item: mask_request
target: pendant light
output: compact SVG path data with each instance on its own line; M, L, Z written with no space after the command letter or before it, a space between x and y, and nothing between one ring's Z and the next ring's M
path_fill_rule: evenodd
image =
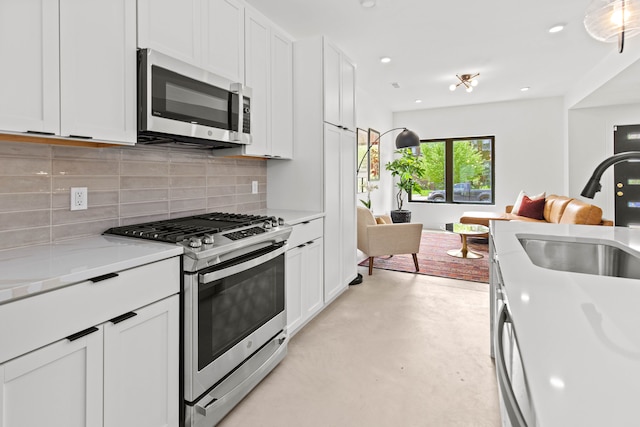
M640 0L592 0L587 9L584 20L584 24L587 31L591 36L597 40L604 42L618 42L618 51L622 54L625 39L632 37L640 33Z

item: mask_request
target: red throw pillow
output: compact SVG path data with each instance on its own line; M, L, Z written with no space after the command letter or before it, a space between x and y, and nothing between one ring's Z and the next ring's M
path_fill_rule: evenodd
M524 195L522 201L518 214L518 215L534 219L540 220L544 219L544 211L545 199L543 198L536 200L531 200L528 196Z

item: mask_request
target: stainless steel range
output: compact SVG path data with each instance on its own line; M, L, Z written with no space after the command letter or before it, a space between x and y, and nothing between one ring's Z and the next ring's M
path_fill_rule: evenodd
M286 243L292 228L276 217L220 213L210 213L201 215L113 228L105 233L178 244L185 247L184 267L183 318L184 410L186 427L210 427L216 424L283 359L287 351L285 300L285 259Z

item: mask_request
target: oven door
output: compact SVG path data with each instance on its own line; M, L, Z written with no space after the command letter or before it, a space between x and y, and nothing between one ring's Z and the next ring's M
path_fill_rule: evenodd
M221 263L190 275L185 282L185 399L191 403L224 378L286 327L285 301L285 257L286 245L276 244Z

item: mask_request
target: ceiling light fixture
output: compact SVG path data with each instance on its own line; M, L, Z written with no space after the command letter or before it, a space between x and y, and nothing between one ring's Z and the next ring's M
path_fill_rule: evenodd
M561 32L564 28L564 24L557 24L549 28L548 32L551 33L556 33Z
M520 90L523 92L525 92L529 90L531 88L527 87L522 87Z
M391 58L389 57L383 56L385 57L381 57L380 60L381 63L387 63L391 62Z
M374 0L360 0L360 3L362 7L366 8L370 8L375 6L376 5L376 1Z
M592 0L587 9L584 20L584 25L588 33L597 40L604 42L617 42L619 54L623 52L625 38L630 38L640 33L640 0Z
M422 103L422 100L421 99L417 99L416 98L415 103Z
M478 85L478 80L475 78L478 77L480 73L470 74L455 75L461 81L456 84L451 84L449 87L450 91L455 91L458 86L464 85L467 92L472 92L474 87Z

